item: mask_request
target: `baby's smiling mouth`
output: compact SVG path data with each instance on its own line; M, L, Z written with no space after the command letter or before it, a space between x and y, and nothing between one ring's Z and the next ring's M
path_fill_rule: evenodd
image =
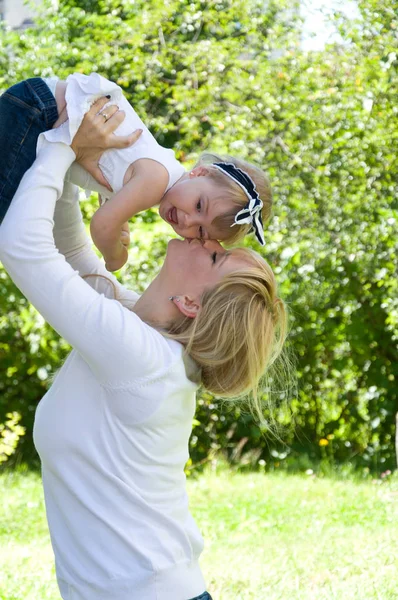
M166 216L169 223L173 224L178 225L178 219L176 207L173 207L167 211Z

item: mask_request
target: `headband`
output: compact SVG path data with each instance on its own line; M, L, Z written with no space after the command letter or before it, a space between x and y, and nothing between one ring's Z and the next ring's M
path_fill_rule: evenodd
M248 202L244 208L235 215L235 222L230 226L245 224L251 224L257 239L263 247L265 243L261 210L264 205L256 189L255 183L247 173L231 163L213 163L212 165L234 180L243 190L248 198Z

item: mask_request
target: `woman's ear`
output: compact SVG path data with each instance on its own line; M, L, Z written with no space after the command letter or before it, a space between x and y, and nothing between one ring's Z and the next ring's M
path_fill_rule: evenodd
M187 317L191 318L195 318L200 308L200 304L187 295L181 295L177 296L173 296L172 300L175 306L179 309L181 313Z
M205 176L209 174L209 169L205 166L203 165L199 165L191 170L189 173L189 177L192 178L196 177Z

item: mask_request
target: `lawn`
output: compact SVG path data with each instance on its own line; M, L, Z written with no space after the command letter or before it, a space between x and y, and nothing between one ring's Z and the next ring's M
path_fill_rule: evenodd
M305 475L265 474L233 474L222 470L216 473L211 471L188 483L191 509L205 538L206 545L202 560L202 567L208 582L208 588L215 600L317 600L332 599L345 600L398 599L398 479L379 481L334 480ZM0 475L0 600L59 600L53 565L53 557L46 523L40 477L33 473Z

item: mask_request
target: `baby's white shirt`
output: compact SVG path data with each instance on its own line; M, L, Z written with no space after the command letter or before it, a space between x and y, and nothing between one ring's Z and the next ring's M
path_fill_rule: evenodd
M90 108L93 102L99 98L107 95L111 96L108 104L101 110L106 113L106 107L111 104L115 104L126 113L125 119L116 130L115 134L121 136L127 135L138 129L144 130L138 141L128 148L105 150L99 162L99 166L104 176L111 186L113 193L101 185L84 169L75 162L71 167L65 179L87 190L99 192L104 199L109 199L122 189L124 177L129 166L138 160L144 158L151 159L163 165L169 174L169 179L166 191L170 189L186 171L175 157L174 151L163 147L159 144L124 96L120 87L95 72L87 76L79 73L75 73L67 78L66 101L67 106L68 120L57 128L47 131L39 137L37 149L38 154L43 141L42 136L51 142L61 142L70 145L83 119L84 115ZM46 82L54 95L56 82L56 78L49 78Z

